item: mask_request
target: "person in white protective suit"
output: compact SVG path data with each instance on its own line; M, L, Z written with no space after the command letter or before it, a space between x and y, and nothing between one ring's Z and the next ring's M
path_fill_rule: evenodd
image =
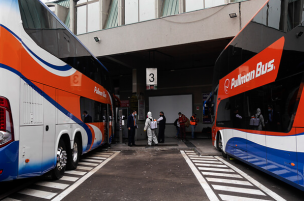
M151 128L151 124L153 121L152 114L153 113L149 112L147 113L148 117L146 120L145 124L144 131L147 131L148 139L148 145L151 146L152 142L152 140L153 138L153 142L156 144L154 145L158 145L157 137L156 137L155 133L155 129L153 129Z

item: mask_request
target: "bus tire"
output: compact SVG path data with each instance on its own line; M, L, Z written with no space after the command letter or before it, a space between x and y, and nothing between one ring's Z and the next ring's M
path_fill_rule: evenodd
M225 159L227 156L228 155L224 152L223 147L221 134L218 132L217 137L217 142L216 140L217 144L216 146L218 150L222 152L222 155Z
M67 158L67 151L65 143L63 139L60 139L57 150L56 159L56 165L54 169L52 171L52 178L56 180L61 179L64 174L66 168Z
M73 170L77 168L80 156L80 153L81 145L78 137L76 137L74 141L73 149L71 149L68 153L67 167L69 170Z

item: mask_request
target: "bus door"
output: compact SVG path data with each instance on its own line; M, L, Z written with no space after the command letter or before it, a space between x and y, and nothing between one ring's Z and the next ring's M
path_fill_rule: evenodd
M102 117L103 115L103 120L104 132L103 130L104 134L104 138L103 142L106 143L110 142L108 140L109 137L108 132L108 110L107 112L108 108L107 110L108 106L106 104L104 108L103 107L103 112Z
M113 140L113 121L114 119L112 110L111 105L108 104L107 106L108 118L108 143L111 144Z

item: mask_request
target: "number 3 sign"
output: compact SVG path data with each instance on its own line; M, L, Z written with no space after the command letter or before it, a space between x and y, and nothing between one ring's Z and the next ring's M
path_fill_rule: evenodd
M153 85L157 85L157 68L146 68L146 85L148 86Z

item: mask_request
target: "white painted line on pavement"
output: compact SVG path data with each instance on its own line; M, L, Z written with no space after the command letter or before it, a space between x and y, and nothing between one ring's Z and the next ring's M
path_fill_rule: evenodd
M195 151L184 151L184 152L189 153L190 152L190 153Z
M92 167L78 166L77 166L77 169L75 170L90 170L94 168Z
M240 175L236 174L227 174L223 173L211 172L200 172L204 175L213 176L225 177L234 178L242 178Z
M100 163L104 160L100 160L86 159L82 159L82 161L91 162L96 163Z
M234 172L234 171L230 169L216 168L212 168L202 167L198 167L199 170L211 171L220 172Z
M98 159L105 160L107 158L103 157L97 157L94 156L90 157L86 157L89 159Z
M256 189L252 189L244 188L234 187L218 185L212 185L212 187L216 190L226 191L239 193L250 194L256 195L260 195L267 196L260 190Z
M83 162L79 162L78 164L83 165L94 166L98 166L98 164L94 163Z
M192 155L188 155L188 157L193 157L206 158L215 158L212 156L206 156Z
M224 183L235 184L239 185L252 186L252 184L250 182L246 181L239 180L225 179L215 178L207 177L206 179L210 182L215 182Z
M117 152L107 159L102 163L96 167L91 171L86 174L86 175L81 178L75 183L72 185L67 189L54 198L52 201L59 201L61 200L74 190L86 180L101 168L106 164L112 159L120 153L121 152Z
M286 201L285 199L280 196L263 185L239 169L229 163L217 156L215 157L231 168L240 174L249 181L266 193L273 198L278 201Z
M111 156L112 154L111 155L99 154L95 154L91 156L95 156L106 157L107 158Z
M58 180L70 181L74 181L73 182L79 179L78 177L77 177L63 176L63 177Z
M196 166L200 166L213 167L226 167L227 169L227 166L225 165L209 164L199 163L195 163Z
M68 174L78 175L82 176L86 174L88 172L77 171L73 170L69 170L64 172Z
M64 184L53 182L49 182L41 181L43 182L38 182L34 184L37 185L51 188L62 189L62 190L68 187L69 186L68 184Z
M271 201L269 200L260 199L254 198L250 198L237 196L227 195L219 194L219 196L220 196L222 200L227 201Z
M218 197L216 195L204 178L197 169L185 153L182 150L180 151L182 155L195 175L201 185L208 197L211 201L219 201Z
M212 158L208 158L194 157L190 157L191 160L202 160L215 161L219 161L216 159Z
M218 161L213 161L199 160L192 160L192 162L197 163L197 162L200 163L202 162L206 163L219 164L224 164L222 162Z
M31 189L25 189L23 190L22 190L17 193L22 194L23 194L31 196L36 197L47 199L52 199L55 195L56 197L57 193L53 193L39 190Z
M1 201L22 201L20 200L19 200L11 198L6 198Z

